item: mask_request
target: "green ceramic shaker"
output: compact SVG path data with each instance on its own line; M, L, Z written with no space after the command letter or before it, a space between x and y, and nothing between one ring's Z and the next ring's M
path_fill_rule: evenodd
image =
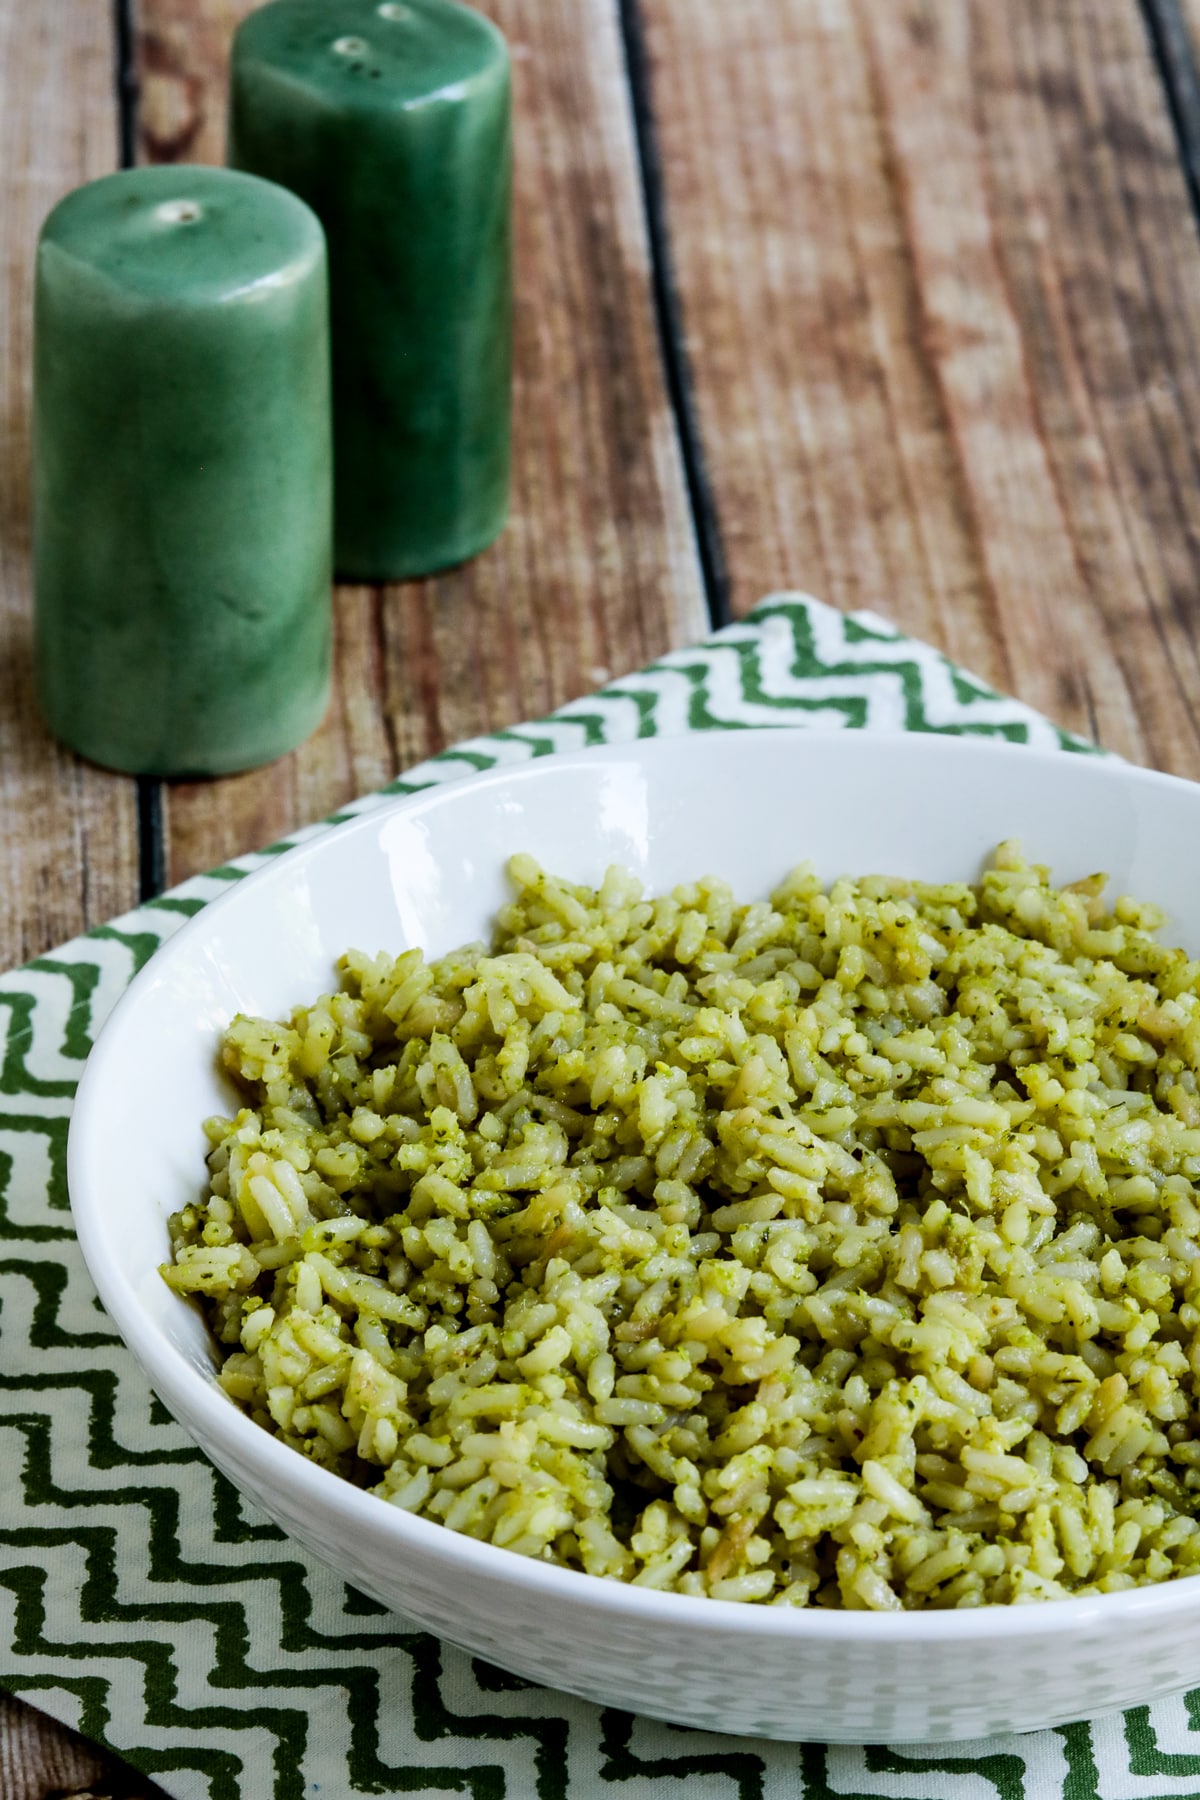
M72 193L52 211L42 231L36 269L34 404L35 647L39 698L52 731L80 754L117 770L156 775L224 774L264 763L297 746L319 722L328 699L332 506L326 251L319 222L295 196L249 175L181 165L116 173Z
M234 36L228 161L289 188L311 206L325 228L330 254L335 458L335 564L350 579L393 579L425 573L465 559L487 545L502 527L508 503L511 339L510 202L510 69L505 39L482 15L449 0L277 0L250 14Z

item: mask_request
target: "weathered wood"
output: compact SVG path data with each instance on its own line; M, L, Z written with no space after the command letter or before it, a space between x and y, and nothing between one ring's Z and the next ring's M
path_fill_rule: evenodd
M152 162L223 163L225 151L226 85L229 45L237 25L253 7L253 0L204 0L204 4L192 4L192 0L156 0L139 6L137 16L137 122L139 159Z
M802 0L642 0L672 240L701 426L738 611L776 585L803 585L844 607L873 606L1051 714L1134 758L1200 776L1200 536L1196 531L1195 446L1200 437L1200 251L1165 100L1138 4L970 0L833 0L819 7Z
M8 968L135 902L138 886L135 797L130 782L86 766L51 741L38 715L32 693L29 440L32 266L38 230L49 207L71 187L114 167L117 150L111 9L80 4L50 8L0 6L0 167L5 173L0 223L0 830L5 872L0 886L0 967Z
M843 606L873 605L1026 698L1134 756L1199 775L1195 453L1200 423L1200 252L1161 87L1137 0L1008 0L821 0L637 0L646 30L674 256L704 444L738 611L776 585L805 585ZM340 684L329 722L305 750L265 773L169 792L173 876L271 838L456 737L535 712L703 628L695 557L648 299L647 259L613 1L494 0L518 56L518 449L515 518L500 546L467 570L395 590L344 589L338 598ZM10 961L129 901L134 877L131 787L62 758L37 732L26 695L28 256L45 205L74 180L112 164L109 9L63 0L50 24L37 8L0 7L0 137L5 171L0 488L0 786L8 856L2 922ZM242 0L141 0L142 153L157 159L220 159L224 54ZM136 1795L50 1722L6 1702L0 1712L0 1793L23 1800L76 1784ZM1178 1L1200 47L1200 0Z
M615 0L548 8L538 0L495 0L485 7L510 37L515 62L517 287L514 492L511 522L497 545L472 564L427 582L338 592L338 689L324 728L295 755L267 770L216 784L172 784L167 793L169 873L174 880L321 815L453 740L543 712L705 629L706 618L675 429L662 377L651 299L649 264ZM226 52L230 29L246 0L144 0L140 8L141 153L149 159L216 158L221 155Z
M162 1800L161 1789L48 1717L0 1692L0 1794L7 1800L59 1800L143 1800Z

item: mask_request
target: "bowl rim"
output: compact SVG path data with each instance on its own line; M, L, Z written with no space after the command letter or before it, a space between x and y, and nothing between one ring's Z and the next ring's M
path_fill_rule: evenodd
M1060 771L1066 758L1080 770L1123 785L1200 792L1200 784L1107 755L1040 749L1006 739L961 736L953 733L766 726L632 740L540 755L382 798L360 811L307 828L306 836L214 897L157 948L117 1001L93 1042L72 1103L66 1158L70 1204L80 1251L103 1306L155 1392L205 1454L210 1441L227 1457L253 1465L264 1489L287 1488L319 1518L337 1514L366 1541L383 1539L484 1582L657 1627L676 1626L694 1633L854 1643L927 1644L1057 1637L1116 1627L1148 1612L1167 1619L1200 1607L1200 1573L1128 1589L1023 1604L881 1612L755 1604L678 1593L584 1573L484 1542L392 1505L299 1454L260 1427L172 1345L165 1369L156 1358L162 1342L141 1313L91 1196L88 1149L95 1117L103 1104L108 1058L121 1027L168 961L185 955L249 890L279 881L351 834L370 833L399 813L418 814L456 794L532 780L571 765L654 760L702 743L710 749L740 739L784 738L798 745L878 746L901 738L937 758L990 761L1017 755Z

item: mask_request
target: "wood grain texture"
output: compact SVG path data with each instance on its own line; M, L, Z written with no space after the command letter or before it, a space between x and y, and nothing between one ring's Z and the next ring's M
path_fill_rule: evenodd
M45 1715L0 1692L0 1793L4 1800L163 1800L161 1789Z
M32 330L32 269L37 235L46 212L70 187L113 168L117 149L111 9L72 1L52 8L0 5L0 170L4 171L3 205L0 209L0 797L0 840L4 848L4 877L0 885L0 967L9 967L134 903L138 892L136 813L131 783L83 764L52 742L37 713L32 691L29 433Z
M802 585L843 607L872 606L1061 721L1138 760L1200 776L1200 563L1195 464L1200 431L1200 249L1163 92L1138 4L967 0L823 0L642 0L675 263L706 455L738 611L774 586Z
M516 290L514 493L511 520L499 542L474 563L428 581L383 588L342 588L337 595L337 686L326 725L300 751L269 769L220 783L172 784L167 791L168 866L171 880L284 834L456 739L537 715L705 631L706 614L675 429L660 365L638 173L615 0L548 8L539 0L491 0L485 9L507 33L515 60ZM246 0L143 0L139 10L142 155L151 160L219 158L223 142L225 69L229 31Z

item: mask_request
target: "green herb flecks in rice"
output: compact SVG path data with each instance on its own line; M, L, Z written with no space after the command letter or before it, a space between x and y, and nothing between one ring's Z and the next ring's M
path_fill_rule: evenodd
M492 947L468 946L427 965L420 952L341 959L342 989L276 1024L239 1017L227 1035L223 1061L249 1098L235 1119L209 1122L211 1194L173 1220L172 1287L200 1295L226 1354L220 1380L260 1424L303 1453L396 1504L503 1547L642 1585L746 1601L892 1609L1045 1599L1200 1572L1200 1194L1200 965L1155 941L1161 915L1127 898L1108 909L1099 877L1059 891L1010 844L976 889L873 877L822 885L801 867L765 902L742 905L715 879L652 900L616 869L596 892L550 878L523 856Z

